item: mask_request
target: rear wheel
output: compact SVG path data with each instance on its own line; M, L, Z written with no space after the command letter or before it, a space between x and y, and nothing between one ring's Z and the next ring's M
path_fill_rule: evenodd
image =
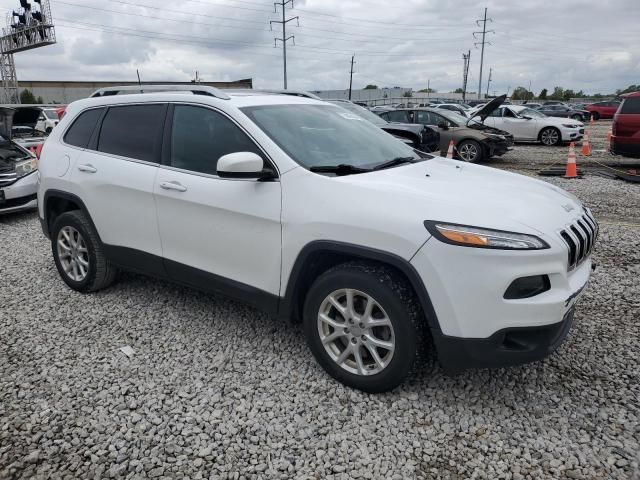
M418 350L423 344L421 310L410 287L392 271L382 266L354 262L336 267L324 273L314 282L307 295L304 308L304 326L307 342L318 363L333 377L345 385L371 393L391 390L401 383L411 370L416 360Z
M549 146L553 146L558 145L561 141L561 135L559 130L553 127L547 127L542 130L539 137L542 144Z
M61 214L54 222L51 237L53 257L60 276L70 288L82 292L91 292L107 287L114 281L118 270L107 260L97 234L87 216L80 211L76 210Z
M460 159L464 161L472 163L479 162L483 160L483 151L482 147L480 143L474 140L464 140L458 144L457 148L457 152Z
M594 121L596 121L600 119L600 114L597 112L591 112L590 115L591 119L592 117Z

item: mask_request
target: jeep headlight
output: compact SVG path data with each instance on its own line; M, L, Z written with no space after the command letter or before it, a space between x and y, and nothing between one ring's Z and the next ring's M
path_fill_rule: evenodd
M435 237L442 242L454 245L481 248L515 250L537 250L550 248L548 244L537 236L525 234L463 225L432 221L425 221L424 224L428 231Z
M37 170L37 158L30 158L25 160L20 161L15 164L15 172L17 177L19 178L29 174Z

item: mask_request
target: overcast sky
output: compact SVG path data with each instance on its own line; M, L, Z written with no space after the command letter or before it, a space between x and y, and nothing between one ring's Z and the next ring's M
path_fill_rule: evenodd
M446 93L462 85L462 53L471 50L469 91L477 91L480 51L474 47L475 20L481 18L485 5L492 20L487 40L493 43L485 48L484 92L490 67L493 71L490 93L531 85L536 93L545 87L551 90L556 85L592 93L609 92L640 82L640 0L501 0L481 2L466 0L404 0L400 3L383 0L296 0L294 9L286 9L287 18L298 15L300 26L290 21L287 34L295 34L295 45L288 44L289 88L316 90L348 88L350 55L355 54L354 89L370 84L425 88L429 79L433 89ZM19 80L136 80L136 67L144 80L189 81L197 70L204 81L217 81L253 78L255 88L282 88L282 46L274 47L273 36L280 34L278 24L269 32L269 21L281 19L280 10L275 14L272 1L263 0L50 0L59 43L15 56ZM3 16L19 5L19 0L0 0Z

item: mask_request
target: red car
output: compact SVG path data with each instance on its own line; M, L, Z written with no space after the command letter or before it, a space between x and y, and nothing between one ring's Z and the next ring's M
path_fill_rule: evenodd
M622 95L623 100L613 120L611 144L610 148L612 153L630 156L640 156L640 91Z
M589 111L594 120L613 118L620 104L620 101L604 101L602 102L597 102L585 106L585 110Z

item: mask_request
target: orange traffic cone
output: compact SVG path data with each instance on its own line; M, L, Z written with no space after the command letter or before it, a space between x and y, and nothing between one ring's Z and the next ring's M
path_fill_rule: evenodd
M610 143L612 138L612 129L610 128L607 133L607 142Z
M455 145L453 140L451 140L449 144L448 149L446 156L447 159L453 159L454 153L454 147Z
M567 161L566 170L564 178L578 178L576 161L575 146L574 142L571 142L570 144L568 156Z
M584 156L589 156L590 154L589 136L588 132L585 132L585 133L580 154Z

